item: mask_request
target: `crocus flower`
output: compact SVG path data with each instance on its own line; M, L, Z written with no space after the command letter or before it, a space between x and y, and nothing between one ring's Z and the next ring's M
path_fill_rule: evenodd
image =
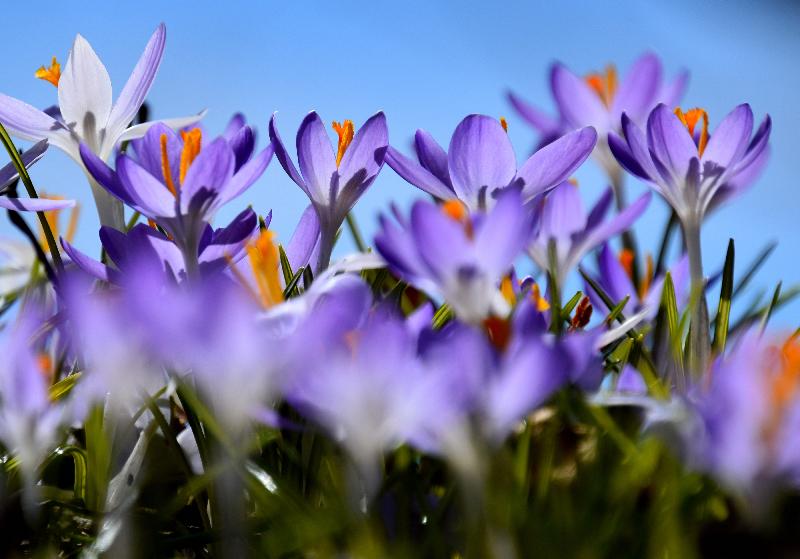
M334 122L333 127L339 138L335 154L332 148L324 125L317 113L312 111L303 119L297 134L297 155L300 172L294 165L276 128L275 115L270 119L269 132L276 157L287 174L307 195L318 214L321 236L318 261L315 266L318 270L326 268L329 263L337 231L356 202L375 179L382 168L388 144L388 131L384 114L380 111L368 119L356 133L352 121L346 120L342 123Z
M202 133L197 129L179 135L163 124L156 124L147 131L135 158L124 154L117 155L116 170L112 170L85 145L81 145L80 153L89 172L99 184L127 205L153 220L170 235L183 254L187 272L191 277L197 271L199 250L204 230L219 208L249 188L264 172L273 154L272 146L268 147L249 160L241 161L237 149L240 145L219 137L207 145L202 146Z
M519 188L505 189L498 197L496 205L488 213L478 212L470 213L460 201L452 200L441 206L421 200L414 205L408 222L398 216L399 224L394 224L385 217L381 217L381 230L375 238L375 245L392 270L413 285L435 297L441 297L450 304L457 316L468 322L478 323L492 313L502 316L508 313L508 305L499 290L500 281L510 270L514 261L528 245L533 227L531 211L522 204Z
M624 113L621 118L623 137L609 134L609 146L621 165L634 175L646 181L671 205L682 225L689 261L692 293L702 294L704 282L700 241L700 230L705 214L749 186L765 163L768 153L768 141L771 129L771 119L766 117L752 138L753 116L751 108L746 104L738 105L720 122L712 134L708 133L708 115L703 109L693 109L684 113L679 107L673 111L663 104L652 110L647 122L646 134ZM706 367L708 350L707 331L707 311L704 299L695 306L693 314L693 347L698 348L692 366L702 370Z
M456 198L474 210L493 204L492 196L495 191L510 186L521 188L523 202L528 201L565 180L582 164L591 152L597 140L595 130L588 127L569 133L536 152L518 168L513 148L504 127L498 120L482 115L470 115L461 121L454 132L446 153L426 131L418 130L414 139L419 163L414 162L390 146L386 160L388 165L407 181L439 199L446 200Z
M593 126L600 137L593 155L612 179L620 174L618 165L609 151L606 139L609 132L619 130L620 117L624 111L636 122L643 123L654 106L661 102L671 105L677 103L684 91L688 73L682 72L671 83L664 83L661 62L655 54L647 53L636 60L624 78L618 84L617 69L611 64L601 73L591 73L582 78L576 75L559 62L552 65L550 73L550 86L558 111L558 117L548 115L513 93L508 94L509 101L523 119L541 133L541 144L546 144L568 132L584 126Z
M58 114L54 117L52 112L44 112L16 99L0 94L0 120L11 134L23 139L36 141L44 139L64 151L79 164L83 165L78 149L82 143L102 160L106 160L119 142L140 137L155 123L151 122L130 126L150 89L161 62L167 33L162 23L154 32L116 102L112 104L112 88L108 72L86 39L77 34L63 72L54 57L52 67L40 69L36 75L58 87ZM103 189L92 183L93 192L102 224L122 229L123 221L122 206ZM201 115L163 121L173 128L179 128L197 121Z
M72 246L68 239L62 238L61 243L65 251L74 263L85 272L98 279L119 284L122 276L133 270L145 261L149 261L153 267L160 267L168 277L178 280L186 279L185 263L181 251L173 241L154 228L144 224L138 224L125 234L113 228L104 226L100 228L99 236L104 250L115 266L109 266L93 259ZM199 245L197 258L200 274L211 274L224 269L231 263L238 262L244 255L246 245L258 228L258 219L254 211L248 208L236 217L228 226L214 230L210 225L206 226Z
M800 487L800 447L796 436L800 422L800 346L795 335L784 341L751 332L744 336L726 357L718 358L697 391L691 403L700 421L701 431L692 433L688 443L698 465L716 476L725 484L757 504L764 504L779 486Z
M630 298L621 311L627 313L644 313L646 319L653 319L658 311L661 299L664 275L653 276L652 258L647 257L647 267L638 289L634 285L632 277L632 255L626 248L621 251L618 258L614 255L610 245L605 243L597 256L598 274L593 278L615 304L620 302L626 297ZM684 256L678 260L670 270L676 297L679 305L683 305L688 299L688 259ZM587 283L585 290L595 307L611 311L603 301L599 294Z
M35 349L41 345L35 334L40 327L41 319L38 313L26 307L15 325L5 332L0 347L3 358L0 362L0 438L10 453L19 458L25 475L32 474L56 442L60 435L57 429L64 417L64 410L62 406L51 402L48 391L48 376L51 372L42 368L47 360L42 360Z
M587 216L577 186L569 182L563 182L539 201L536 211L538 216L536 229L533 240L529 247L529 253L539 267L552 272L560 290L563 286L569 272L574 269L586 254L612 237L628 229L646 208L650 200L650 194L646 193L633 203L611 219L603 221L613 199L613 192L610 188L605 191ZM555 268L551 270L550 251L551 244L555 249Z

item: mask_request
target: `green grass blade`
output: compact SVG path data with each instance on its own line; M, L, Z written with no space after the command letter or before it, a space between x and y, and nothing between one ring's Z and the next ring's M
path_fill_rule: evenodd
M712 346L714 350L717 354L722 354L724 351L728 332L730 316L734 279L734 271L735 249L733 239L730 238L723 270L722 284L715 323L714 339Z

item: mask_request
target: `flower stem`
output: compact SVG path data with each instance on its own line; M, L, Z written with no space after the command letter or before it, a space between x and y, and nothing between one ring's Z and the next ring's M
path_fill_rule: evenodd
M688 221L683 226L684 240L689 260L691 284L691 300L692 318L691 318L689 363L690 369L697 375L703 374L709 362L710 351L708 310L704 292L705 291L700 238L700 222Z

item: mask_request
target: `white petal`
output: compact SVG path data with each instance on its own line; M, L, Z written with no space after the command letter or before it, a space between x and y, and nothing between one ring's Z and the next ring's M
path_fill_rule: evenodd
M77 35L64 70L59 82L58 90L59 106L65 123L70 127L95 151L99 148L98 132L105 128L110 114L112 102L112 89L108 72L90 45L81 35Z
M162 123L173 129L180 129L195 123L202 119L206 114L208 110L204 110L196 115L159 120L160 121L151 121L135 125L127 129L116 139L107 138L107 142L111 142L111 145L104 145L104 151L107 150L109 155L115 143L139 138L145 135L148 129L158 123Z

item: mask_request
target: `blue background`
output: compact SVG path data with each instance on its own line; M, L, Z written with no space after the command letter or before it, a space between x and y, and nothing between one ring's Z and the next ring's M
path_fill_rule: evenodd
M33 71L55 54L63 64L76 32L84 34L108 68L117 94L153 30L163 20L168 30L166 54L149 99L155 117L181 116L208 107L207 128L219 133L232 113L240 110L258 127L263 147L269 115L279 109L279 129L289 142L305 112L316 108L325 121L353 118L357 126L378 109L387 112L392 144L406 150L416 128L426 128L445 146L458 120L473 111L506 118L519 160L528 155L536 136L510 109L503 93L509 88L543 108L553 109L546 76L551 61L560 60L580 75L614 62L622 74L645 49L661 55L669 77L685 66L692 74L683 107L701 106L709 110L712 126L737 103L749 101L759 121L767 111L773 116L772 159L764 175L748 193L714 214L704 229L703 248L708 273L721 266L728 237L735 236L739 271L770 240L780 240L779 247L754 283L753 293L783 278L785 286L800 281L797 259L798 208L797 179L800 84L800 8L789 2L497 2L414 2L144 2L39 2L35 11L20 3L3 5L4 49L0 91L43 108L56 102L55 88L33 77ZM93 254L97 251L97 220L83 175L66 156L54 149L31 173L40 189L81 200L83 207L77 245ZM220 223L250 202L262 214L272 207L279 238L286 241L307 201L274 160L264 177L220 218ZM395 200L404 208L421 193L400 179L387 167L356 208L357 218L367 238L374 232L377 214ZM665 216L664 203L657 199L636 227L642 243L655 252ZM588 203L599 194L604 178L592 162L577 174ZM797 326L798 303L778 315L778 322L787 327ZM0 235L16 234L4 216L0 221ZM631 197L646 187L629 179ZM346 233L340 250L351 246Z

